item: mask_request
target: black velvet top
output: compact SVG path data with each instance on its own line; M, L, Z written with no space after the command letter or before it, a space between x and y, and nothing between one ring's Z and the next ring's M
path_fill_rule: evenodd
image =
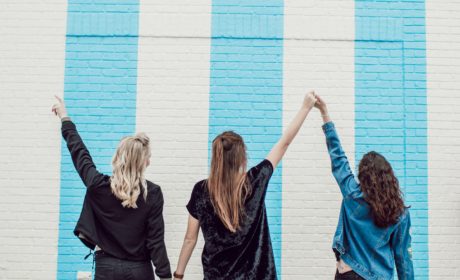
M223 224L215 212L210 199L205 180L198 182L194 188L187 208L190 214L199 221L205 242L202 257L202 261L204 273L204 279L214 280L221 279L230 279L234 280L241 279L277 279L276 270L269 231L264 200L270 178L273 172L273 167L268 160L264 160L248 171L248 178L252 187L250 195L245 203L245 211L246 215L240 229L235 233L230 232Z
M164 223L162 214L164 201L161 188L151 182L147 181L147 201L144 200L142 193L136 201L138 208L124 208L119 200L112 194L110 186L110 177L98 172L88 151L76 129L75 125L70 121L63 121L62 126L62 134L66 142L76 169L87 189L81 214L74 232L86 246L92 249L97 245L108 254L120 259L134 261L144 261L151 260L155 267L155 273L161 278L171 278L171 271L164 241Z

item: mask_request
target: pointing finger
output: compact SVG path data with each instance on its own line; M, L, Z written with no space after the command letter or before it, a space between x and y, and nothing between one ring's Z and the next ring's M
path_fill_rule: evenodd
M63 100L59 97L56 95L55 94L55 98L61 103L63 103Z

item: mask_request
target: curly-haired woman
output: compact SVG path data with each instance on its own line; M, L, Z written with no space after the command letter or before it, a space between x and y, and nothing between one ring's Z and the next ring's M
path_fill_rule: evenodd
M376 152L372 151L364 155L359 164L358 181L356 181L340 143L339 137L329 116L326 104L318 95L315 105L320 111L324 122L323 128L332 165L332 172L340 188L343 198L339 219L333 242L333 250L337 259L337 269L335 279L393 279L395 265L399 280L408 279L414 279L414 273L412 260L410 228L410 216L408 208L404 204L398 181L389 162L381 155Z

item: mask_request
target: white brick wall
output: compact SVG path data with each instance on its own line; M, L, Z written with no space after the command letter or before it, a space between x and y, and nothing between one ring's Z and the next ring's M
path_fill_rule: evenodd
M152 140L152 153L151 166L148 170L147 177L161 186L165 197L165 206L164 211L166 227L166 242L172 269L176 267L188 220L188 213L185 207L190 196L194 183L206 177L208 173L208 117L210 50L210 0L194 0L187 3L180 1L169 1L167 6L150 1L141 1L138 77L137 112L137 131L146 131ZM201 253L202 249L202 239L200 233L200 240L188 265L186 274L188 279L202 279Z
M430 279L460 279L460 168L458 162L460 154L460 51L460 1L437 1L431 0L426 2L427 14L427 60L428 102L429 192L429 223Z
M56 275L59 205L60 146L59 123L50 112L54 94L63 95L66 20L66 1L21 1L3 0L0 4L0 190L4 197L0 207L0 279L54 279ZM185 207L194 182L206 176L208 161L208 119L211 0L144 1L140 3L137 123L136 131L146 131L153 141L152 164L148 171L147 177L162 186L165 197L166 237L171 263L174 270L185 230L187 214ZM430 279L456 279L460 277L460 191L458 187L460 178L457 157L460 153L460 96L457 91L460 86L460 2L456 0L426 1L427 16L427 63L428 99ZM354 163L354 0L305 1L285 0L284 31L284 125L288 123L297 109L306 90L315 88L330 104L331 114L337 126L350 162ZM339 210L340 194L331 175L318 112L313 111L283 161L283 204L282 269L284 278L301 277L308 270L311 279L330 279L334 269L334 259L330 248ZM202 242L197 247L187 270L188 279L200 279L202 271L200 258Z
M48 0L43 2L4 0L0 4L0 97L1 102L0 117L0 190L3 199L0 205L0 279L54 279L56 274L59 207L60 142L59 121L50 112L54 94L62 96L63 88L65 33L66 25L66 6L65 1Z
M285 127L298 109L304 93L310 89L314 89L328 102L331 115L335 123L350 161L354 166L354 20L354 1L285 1L284 82L284 111L283 120ZM283 161L283 227L282 270L285 277L305 278L305 273L308 272L308 279L331 279L335 271L335 259L331 247L339 212L341 200L340 192L330 170L330 163L321 126L322 122L319 112L313 110L308 117L301 131L289 149Z

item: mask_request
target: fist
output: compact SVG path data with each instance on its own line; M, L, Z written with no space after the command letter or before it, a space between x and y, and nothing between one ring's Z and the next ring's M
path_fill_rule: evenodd
M311 109L315 104L317 100L316 96L314 91L311 91L307 93L304 98L303 105L304 106L309 109Z
M326 114L327 112L327 106L324 100L320 96L316 95L317 101L315 104L315 106L318 110L319 109L322 114Z
M52 106L52 112L61 119L68 116L67 113L65 106L65 105L62 99L57 96L55 96L58 102Z

